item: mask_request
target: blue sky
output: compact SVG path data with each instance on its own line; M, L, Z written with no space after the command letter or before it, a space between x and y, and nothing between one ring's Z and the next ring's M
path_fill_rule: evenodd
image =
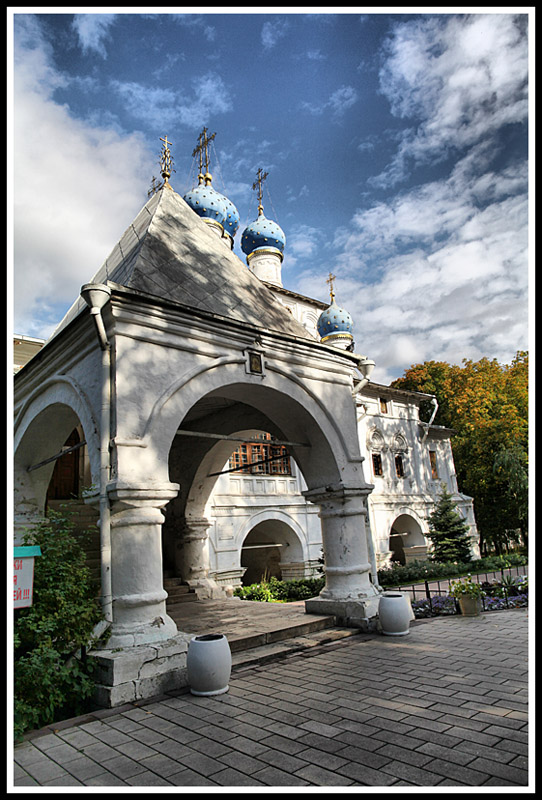
M160 137L169 136L175 171L170 182L181 196L194 184L196 173L192 153L203 125L216 134L211 152L212 185L231 199L242 217L234 251L245 261L239 245L242 228L257 216L257 200L252 188L258 167L268 172L263 201L266 216L276 220L287 235L282 277L285 288L326 301L329 297L326 278L334 272L337 300L354 318L356 351L375 359L374 381L389 382L415 362L488 357L509 363L517 350L528 348L528 66L528 29L533 9L498 9L498 13L470 13L469 9L406 14L350 7L339 13L316 6L315 13L278 8L275 13L212 13L197 9L182 15L138 6L129 13L114 8L88 13L13 10L13 189L14 211L13 326L16 333L46 338L147 200L152 177L159 174Z

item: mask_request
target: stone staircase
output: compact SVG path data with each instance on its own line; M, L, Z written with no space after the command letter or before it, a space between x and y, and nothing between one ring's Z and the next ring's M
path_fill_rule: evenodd
M169 614L170 607L174 606L180 603L193 602L199 599L196 591L190 587L178 577L168 577L164 576L163 581L163 586L168 595L166 602L166 608Z

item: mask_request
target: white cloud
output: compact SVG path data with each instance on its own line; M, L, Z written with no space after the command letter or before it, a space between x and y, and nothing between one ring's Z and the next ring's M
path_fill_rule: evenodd
M358 95L355 89L351 86L345 86L343 85L333 92L326 101L319 104L305 101L301 102L301 108L308 111L315 116L321 115L330 109L333 120L338 121L348 109L356 103L358 99Z
M54 88L64 85L64 79L51 65L48 49L34 18L29 17L19 26L15 43L14 174L14 248L17 267L14 273L14 324L17 331L24 334L47 337L79 293L80 286L92 277L119 238L119 229L129 224L146 200L153 159L140 136L121 134L113 130L74 120L67 107L51 100Z
M386 48L386 59L380 71L381 92L389 100L394 116L416 122L404 130L397 154L387 169L372 181L378 186L392 186L407 176L412 165L445 159L454 149L469 147L494 134L504 125L525 121L528 109L527 88L528 59L524 26L526 15L496 14L475 14L459 16L428 16L396 25Z
M289 27L289 23L288 20L276 17L271 21L267 21L262 25L261 38L262 44L266 50L272 49L276 45L279 40L285 36Z
M105 59L107 55L105 44L110 35L109 30L112 24L114 24L118 15L116 14L108 14L92 13L90 14L75 14L74 19L72 24L84 53L91 51L96 53Z
M136 119L150 121L160 118L165 126L178 123L194 128L207 123L210 115L225 113L233 108L229 91L220 75L209 72L192 81L191 93L184 87L175 89L146 86L136 82L123 82L116 80L111 80L111 87L122 97L127 109Z

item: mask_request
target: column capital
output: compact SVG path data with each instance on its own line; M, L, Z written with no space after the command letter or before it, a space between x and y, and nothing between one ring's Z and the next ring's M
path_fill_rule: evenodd
M180 488L179 484L167 482L153 485L152 482L139 484L136 485L118 481L113 481L107 485L107 492L111 502L119 508L123 507L128 508L138 508L147 507L162 508L172 499L177 496Z
M206 540L208 537L208 530L211 525L211 521L209 519L201 517L202 518L185 518L182 523L179 530L179 536L185 541Z

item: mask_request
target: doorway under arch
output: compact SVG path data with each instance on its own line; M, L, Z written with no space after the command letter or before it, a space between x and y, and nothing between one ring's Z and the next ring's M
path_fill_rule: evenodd
M427 544L420 524L413 516L407 513L403 513L396 518L391 527L389 542L389 546L391 553L390 561L404 565L413 560L424 560L427 556Z
M291 578L291 565L303 563L303 548L294 530L286 523L278 519L267 519L256 524L250 531L243 541L240 554L241 567L246 569L241 582L245 586L260 582L268 577L275 577L280 580Z

